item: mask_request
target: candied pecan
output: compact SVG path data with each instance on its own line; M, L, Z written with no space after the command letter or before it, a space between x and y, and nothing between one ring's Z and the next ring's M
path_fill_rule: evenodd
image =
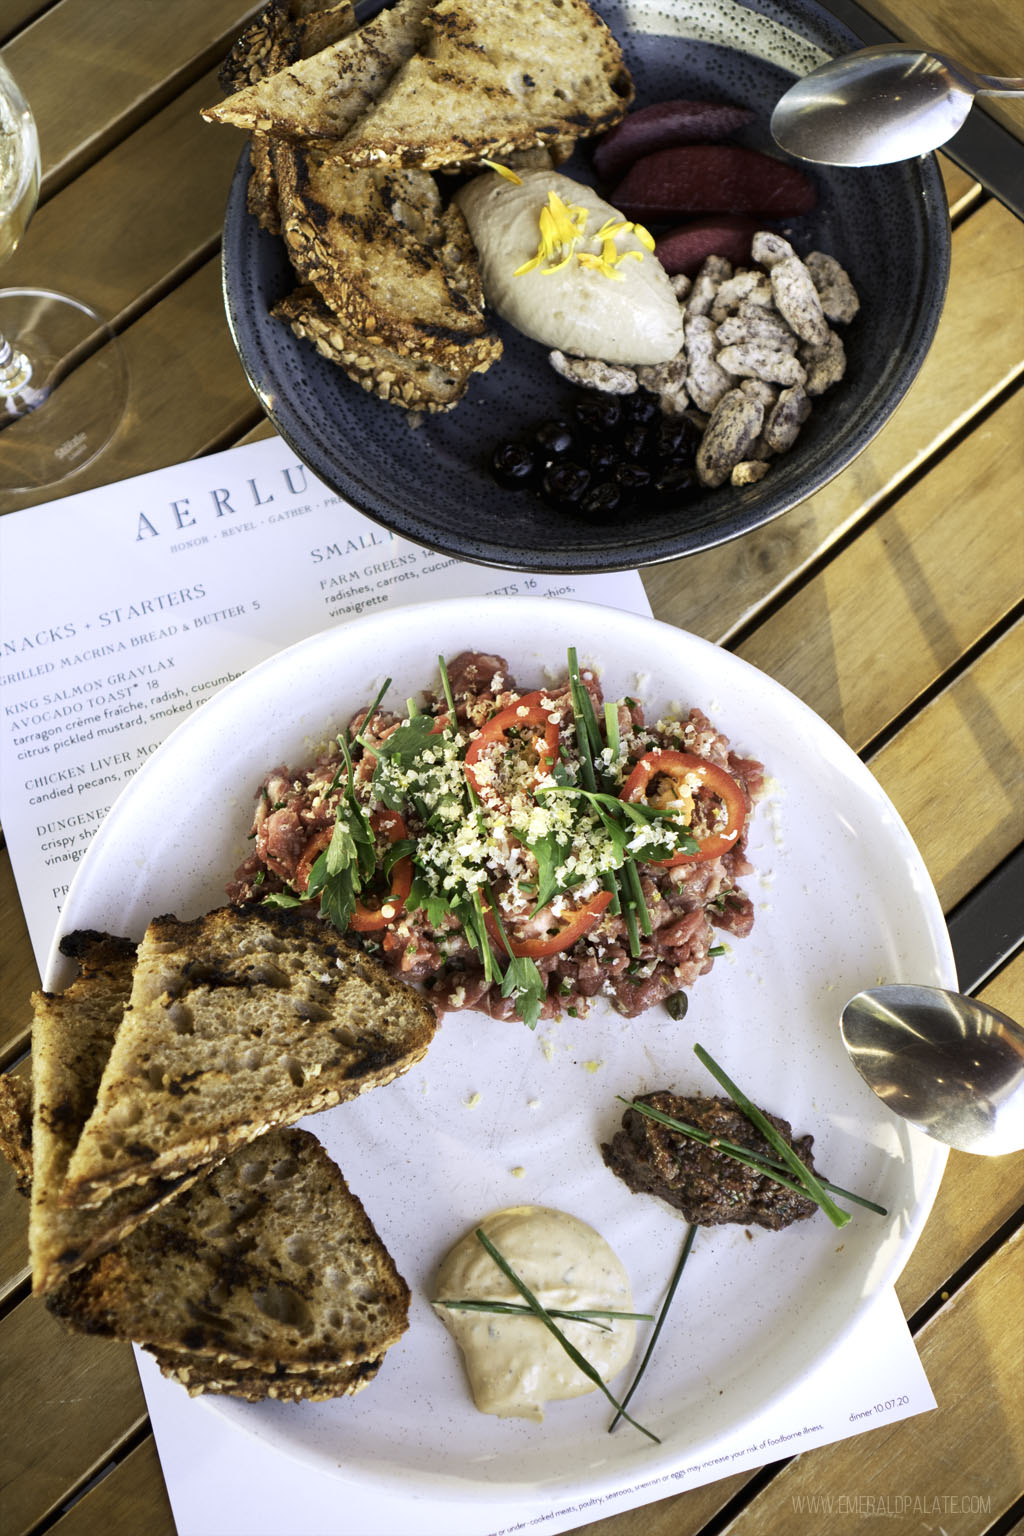
M828 326L823 313L820 299L808 269L798 257L792 256L776 261L771 268L771 281L776 307L792 330L803 340L815 345L821 345L827 338Z
M801 427L811 413L811 404L804 388L798 385L781 391L776 403L766 416L764 427L765 442L774 453L781 453L788 451L795 441Z
M809 254L805 263L818 293L826 319L833 323L848 324L859 311L859 300L851 280L845 270L836 259L822 252L814 251Z
M697 454L696 463L698 476L702 483L711 487L720 486L729 478L734 467L749 457L751 448L760 433L764 417L764 406L757 398L737 387L728 391L715 406Z
M700 410L711 412L721 398L732 386L733 381L716 362L717 344L714 325L707 315L687 315L684 327L685 349L688 364L687 387L691 398Z
M631 394L637 390L637 376L634 369L620 364L610 364L599 359L570 357L556 349L549 352L549 361L556 372L577 385L615 395Z

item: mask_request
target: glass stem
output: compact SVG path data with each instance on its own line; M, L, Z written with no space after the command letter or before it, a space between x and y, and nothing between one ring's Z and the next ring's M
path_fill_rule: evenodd
M13 347L6 337L0 332L0 395L10 397L19 393L32 378L32 364L25 354Z

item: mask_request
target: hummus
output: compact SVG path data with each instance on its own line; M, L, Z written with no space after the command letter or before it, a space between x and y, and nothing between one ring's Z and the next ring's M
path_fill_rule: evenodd
M507 321L532 339L572 355L634 365L664 362L678 354L683 341L681 310L667 274L653 253L653 241L586 186L551 171L522 172L516 182L490 171L472 180L455 195L478 252L486 301Z
M535 1316L452 1310L435 1303L435 1308L461 1348L476 1406L484 1413L542 1421L544 1402L577 1397L596 1390L594 1383L574 1364L557 1339ZM568 1214L550 1208L527 1205L500 1210L478 1224L545 1308L633 1310L629 1279L619 1259L593 1228ZM437 1300L497 1300L522 1304L523 1298L476 1238L474 1227L449 1253L438 1272ZM627 1364L635 1346L635 1322L600 1318L601 1326L557 1318L558 1328L607 1382Z

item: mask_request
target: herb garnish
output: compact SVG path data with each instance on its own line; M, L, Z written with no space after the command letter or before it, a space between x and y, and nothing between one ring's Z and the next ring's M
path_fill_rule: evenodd
M652 1355L662 1328L665 1322L697 1233L697 1225L690 1224L688 1228L682 1249L648 1344L630 1387L623 1399L619 1410L608 1427L609 1434L615 1429L636 1390Z
M487 1236L482 1228L476 1228L475 1235L488 1254L523 1297L530 1310L558 1341L573 1362L609 1400L618 1413L642 1433L657 1444L661 1443L659 1438L632 1418L615 1398L599 1373L575 1347L558 1327L551 1315Z
M777 1131L761 1110L743 1093L701 1045L695 1043L694 1052L729 1095L737 1106L755 1126L779 1155L783 1162L799 1181L808 1197L821 1207L836 1227L843 1228L851 1219L850 1214L835 1205L818 1179ZM782 1183L777 1173L769 1174Z
M760 1132L779 1155L780 1161L712 1134L644 1103L619 1096L621 1103L681 1134L754 1169L795 1193L804 1195L822 1208L836 1227L841 1228L851 1220L850 1213L839 1208L829 1197L827 1190L883 1216L888 1214L886 1209L874 1202L842 1188L813 1173L779 1134L765 1115L737 1086L701 1045L695 1043L694 1052L729 1095L740 1110Z
M512 910L503 883L508 876L519 913L541 914L560 898L568 908L582 887L592 897L598 882L609 892L608 917L621 916L632 964L641 960L653 925L641 876L634 858L654 860L697 850L697 843L669 810L620 799L625 747L620 728L620 705L606 700L600 722L573 648L569 648L564 754L548 765L545 780L500 813L482 803L466 770L465 754L476 733L459 718L444 658L438 657L441 685L435 700L424 708L407 699L405 719L375 725L390 679L347 731L337 737L338 759L332 782L316 793L334 807L334 824L302 890L290 886L263 898L269 904L294 907L319 897L320 914L345 933L372 881L390 877L399 860L407 858L413 867L402 912L419 913L444 955L444 935L456 925L479 959L485 985L500 992L527 1025L535 1029L548 997L548 976L533 956L515 955L517 933L504 931L503 912ZM370 812L382 807L408 819L409 835L389 844L375 836ZM506 733L510 748L519 739L511 726ZM509 860L509 848L519 845L519 859Z
M549 1317L591 1324L606 1331L610 1331L600 1320L605 1319L627 1321L653 1321L653 1314L594 1308L590 1309L564 1309L551 1307L547 1309ZM534 1309L527 1304L495 1300L465 1299L436 1299L433 1305L455 1310L502 1314L535 1316Z

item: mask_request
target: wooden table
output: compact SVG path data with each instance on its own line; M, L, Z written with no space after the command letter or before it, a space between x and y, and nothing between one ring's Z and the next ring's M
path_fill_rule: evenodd
M644 577L656 616L733 649L786 685L835 727L876 773L917 840L969 965L989 971L979 995L1019 1018L1024 1016L1021 886L1012 858L1022 839L1024 392L1023 226L997 199L948 160L943 162L954 228L951 288L937 337L920 377L884 431L833 484L762 531L698 557L652 569ZM232 347L222 308L218 257L221 222L239 138L201 123L197 108L217 98L213 70L255 5L248 0L7 0L0 7L0 45L39 117L44 159L43 204L3 282L66 287L117 319L129 357L133 384L129 413L108 455L65 485L73 491L220 449L267 431ZM934 1213L897 1289L939 1404L937 1411L585 1526L595 1536L870 1532L871 1499L919 1500L889 1531L1008 1532L1021 1517L1024 1465L1020 1409L1024 1367L1021 1161L952 1154ZM0 1519L5 1536L44 1531L160 1536L174 1527L130 1349L67 1334L28 1293L24 1206L0 1171L0 1398L4 1408ZM894 32L946 44L983 70L1024 73L1022 11L988 0L936 7L928 0L896 0L875 12ZM27 1068L30 991L39 983L6 851L0 852L0 1067ZM1002 120L1024 137L1020 104L1003 104Z

